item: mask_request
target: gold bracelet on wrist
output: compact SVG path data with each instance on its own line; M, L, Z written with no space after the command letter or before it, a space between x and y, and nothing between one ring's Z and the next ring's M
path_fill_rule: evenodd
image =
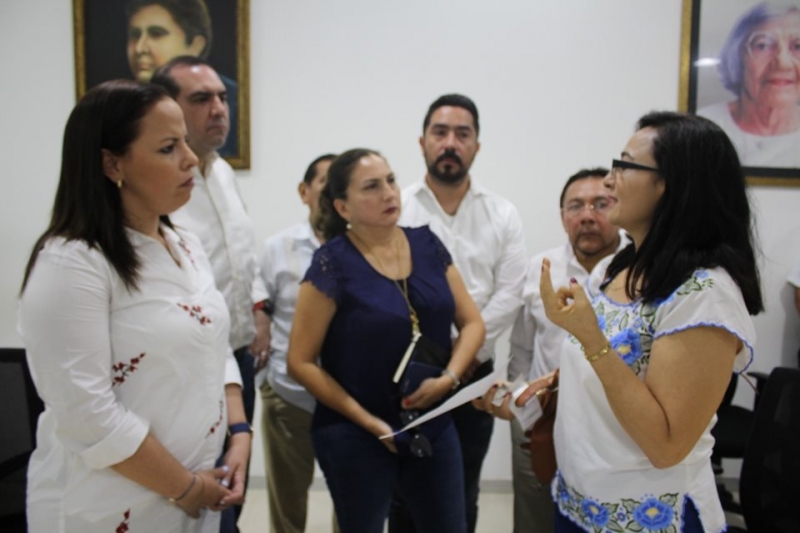
M611 344L607 342L606 346L596 353L591 355L585 355L585 359L591 363L596 361L608 353L612 350ZM581 349L585 354L585 350L582 345Z
M178 501L179 501L186 497L192 489L197 482L198 476L194 473L192 473L192 478L188 486L182 494L175 498L169 498L168 501L170 505L176 505Z

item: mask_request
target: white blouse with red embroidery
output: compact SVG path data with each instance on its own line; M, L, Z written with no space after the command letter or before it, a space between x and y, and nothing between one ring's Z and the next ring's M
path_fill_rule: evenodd
M208 260L198 239L192 234L163 228L166 240L179 266L160 242L132 230L127 232L141 262L138 289L129 291L103 254L82 242L51 238L39 255L19 305L19 331L25 344L33 379L46 407L38 423L37 446L29 462L28 517L30 532L139 531L181 532L218 531L218 513L205 512L202 519L194 521L160 495L118 474L109 467L131 457L149 432L191 471L212 468L223 447L226 426L225 383L242 383L229 344L229 316L223 297L216 288Z

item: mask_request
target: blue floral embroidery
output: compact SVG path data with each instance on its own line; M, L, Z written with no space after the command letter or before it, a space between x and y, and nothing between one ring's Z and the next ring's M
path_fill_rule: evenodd
M553 489L560 512L577 524L581 524L589 531L595 532L630 533L656 532L663 533L676 533L681 529L678 510L684 500L679 493L667 493L657 497L647 494L639 499L625 499L615 502L603 502L583 495L568 485L559 471L554 481Z
M628 366L633 365L643 354L640 336L634 329L626 329L610 338L610 344Z
M569 499L569 493L567 492L566 485L561 485L559 486L558 495L558 500L562 502L567 502Z
M693 273L691 277L666 298L656 299L654 303L658 307L673 302L679 296L684 296L693 292L705 290L714 286L714 280L710 278L708 270L698 270Z
M590 499L585 499L581 504L582 509L586 514L592 524L603 528L607 523L609 519L609 511L599 503Z
M637 522L646 528L652 530L659 530L667 528L672 522L675 513L673 508L656 498L650 497L640 504L633 512L634 517Z
M601 331L605 331L606 327L606 319L605 315L599 315L597 318L599 327Z

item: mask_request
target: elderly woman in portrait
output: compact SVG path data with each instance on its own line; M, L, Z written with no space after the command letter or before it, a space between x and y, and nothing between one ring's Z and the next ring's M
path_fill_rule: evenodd
M407 433L383 439L406 424L414 413L432 406L455 388L485 339L484 323L445 247L428 227L402 228L397 225L401 209L401 195L391 168L381 154L364 148L343 152L328 168L328 180L319 201L325 243L316 251L299 291L289 345L288 373L318 399L312 422L312 439L316 455L325 476L342 532L382 533L395 487L406 500L418 531L435 533L464 533L466 528L462 459L455 427L449 413L434 419ZM415 332L419 331L433 344L452 355L445 368L432 367L436 372L403 389L410 370L404 371L398 384L393 379ZM453 325L460 331L454 344L450 342Z
M186 129L181 109L161 87L118 79L93 87L75 107L65 127L61 172L50 224L35 245L27 267L19 307L19 327L36 387L46 406L37 427L37 446L29 461L27 513L31 533L154 531L174 533L219 532L219 510L242 502L250 440L241 399L239 373L228 342L229 314L198 237L173 227L166 215L188 202L193 185L192 170L198 160L185 141ZM231 434L223 468L213 468L230 424Z
M714 121L724 129L736 147L743 166L793 168L800 167L800 46L800 5L761 3L744 14L731 31L720 54L719 72L723 86L735 95L736 100L712 105L699 109L697 113Z
M125 7L127 23L127 55L129 68L135 79L148 83L156 70L174 58L181 56L193 56L208 60L212 44L212 23L205 0L127 0ZM219 150L220 155L226 156L238 154L238 84L218 71L220 78L225 85L230 117L230 133L225 144Z
M558 468L552 487L558 532L639 531L669 531L677 533L721 532L726 526L710 461L714 440L710 433L732 372L745 370L753 358L754 326L751 317L763 309L744 174L732 143L717 125L703 117L655 111L641 118L638 127L604 181L613 204L607 219L627 232L634 241L611 261L599 294L591 299L574 279L567 287L552 288L548 259L543 260L540 290L547 317L570 334L561 348L559 392L554 437ZM536 381L515 402L521 407L542 384ZM509 419L507 398L495 413ZM487 408L495 387L483 401Z

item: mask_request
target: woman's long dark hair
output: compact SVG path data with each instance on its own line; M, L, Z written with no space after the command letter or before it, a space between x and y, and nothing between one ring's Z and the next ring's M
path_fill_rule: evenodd
M355 148L342 153L331 162L327 175L327 182L320 194L319 203L319 211L317 219L314 223L316 229L322 233L326 241L346 232L347 228L347 221L340 216L334 205L334 199L346 199L348 189L353 171L360 159L372 155L384 158L379 152L364 148Z
M101 150L105 149L116 155L124 155L138 135L140 121L157 102L169 97L164 89L158 86L126 80L113 80L101 84L86 93L73 110L66 124L63 141L61 171L50 223L47 229L37 241L27 265L22 286L24 290L39 253L50 238L62 237L68 240L83 240L89 246L100 250L111 264L129 289L135 289L140 263L124 229L124 216L118 187L104 175ZM169 225L168 217L162 217L162 221Z
M746 189L745 178L736 150L723 130L709 120L696 116L671 112L652 112L639 119L636 129L653 128L658 132L653 142L653 156L659 169L659 177L665 181L664 193L656 206L649 230L638 250L632 244L615 257L607 270L607 279L612 279L627 267L626 292L630 299L641 297L645 303L668 297L699 268L723 267L740 288L749 313L756 314L764 310L758 269L755 257L752 217Z

